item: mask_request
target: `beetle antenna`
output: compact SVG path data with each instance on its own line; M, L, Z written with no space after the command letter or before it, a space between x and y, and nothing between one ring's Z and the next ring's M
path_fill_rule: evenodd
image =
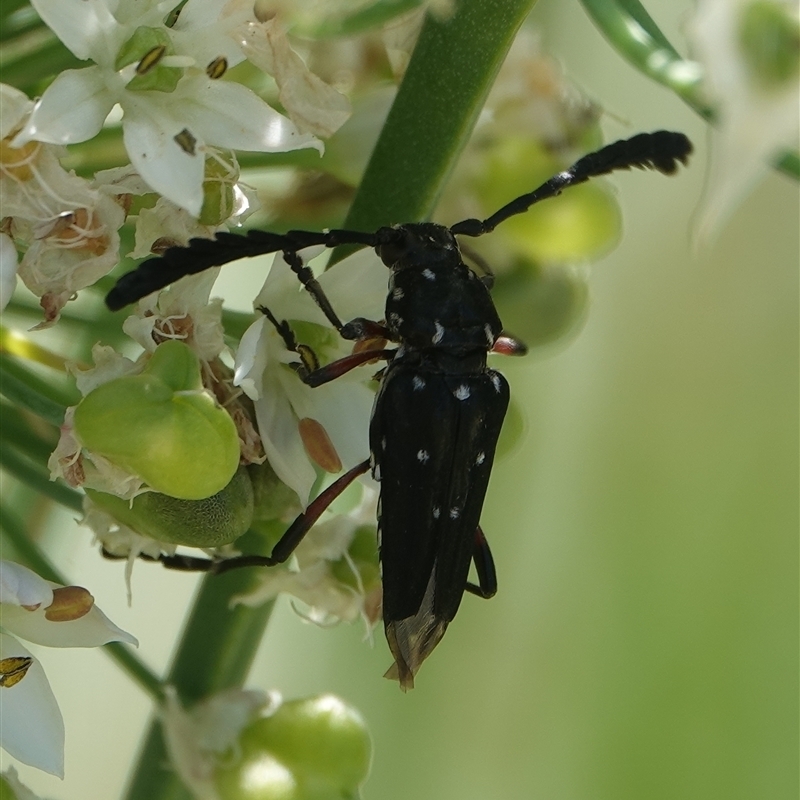
M186 276L198 273L215 266L220 266L239 259L281 251L293 253L311 246L335 247L342 244L359 244L374 247L376 243L376 235L371 233L336 229L324 232L290 231L284 235L258 230L249 230L246 235L218 232L214 239L191 238L186 246L169 247L158 257L145 260L134 270L122 276L106 298L106 304L110 310L115 311Z
M559 195L565 188L585 182L592 178L610 173L616 170L634 167L642 169L655 169L667 175L673 174L677 169L677 161L685 164L692 149L689 139L681 133L665 131L639 134L629 139L615 142L578 160L568 169L558 174L530 193L521 196L512 201L485 220L469 219L457 223L450 228L451 233L472 236L479 236L493 231L496 226L510 217L524 212L532 205L542 200Z

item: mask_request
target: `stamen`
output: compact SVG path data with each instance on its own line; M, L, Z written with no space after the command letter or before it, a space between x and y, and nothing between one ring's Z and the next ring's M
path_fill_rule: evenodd
M45 611L45 617L48 621L55 622L74 621L86 615L94 605L94 598L85 588L76 586L57 587L53 591L53 602Z

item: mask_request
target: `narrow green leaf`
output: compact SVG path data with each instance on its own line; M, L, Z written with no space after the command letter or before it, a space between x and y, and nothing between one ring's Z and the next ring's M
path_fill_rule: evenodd
M673 91L703 118L713 123L715 118L714 109L705 102L700 91L701 77L694 63L681 57L638 0L580 0L587 13L617 52L640 72ZM800 157L796 151L784 153L774 161L775 166L791 177L800 178Z

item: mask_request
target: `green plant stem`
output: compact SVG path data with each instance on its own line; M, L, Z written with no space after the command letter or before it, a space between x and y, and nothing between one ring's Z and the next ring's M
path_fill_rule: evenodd
M70 585L70 581L57 570L28 535L24 525L17 515L5 506L0 505L0 528L11 543L23 564L47 580L63 585ZM158 678L133 652L129 646L116 642L105 645L103 649L133 680L157 701L163 699L163 688Z
M519 27L534 4L534 0L464 0L456 4L455 14L444 22L429 16L424 25L402 82L343 227L368 231L384 225L425 219L432 211L445 182L469 137L491 86Z
M713 123L715 119L714 109L704 100L700 89L701 77L695 64L683 58L664 35L638 0L580 0L587 13L617 52L640 72L673 91L703 118ZM800 178L800 157L796 151L785 153L775 160L775 166L791 177Z
M204 579L166 682L176 688L181 702L190 705L216 692L243 685L273 608L273 601L254 608L239 605L231 608L230 603L235 595L252 590L259 583L259 568L247 568ZM191 796L170 765L159 719L152 719L126 800L191 800Z

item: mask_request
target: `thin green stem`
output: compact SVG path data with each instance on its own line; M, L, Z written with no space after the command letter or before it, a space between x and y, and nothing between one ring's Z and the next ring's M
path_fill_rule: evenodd
M19 360L5 353L0 353L0 393L9 400L30 411L55 426L59 426L63 423L66 407L76 402L76 398L71 397L51 382L46 382L24 366Z
M702 76L696 63L683 58L664 35L638 0L581 0L587 13L617 52L638 70L660 84L672 90L703 118L713 123L715 119L715 110L705 101L700 88ZM775 166L791 177L800 178L800 157L797 152L787 152L775 160Z
M83 495L62 483L51 481L46 470L32 462L12 447L4 443L0 450L0 466L10 474L25 484L36 490L43 495L76 512L82 513L83 507Z
M22 563L47 580L63 585L70 585L70 581L57 570L32 540L19 517L4 505L0 505L0 528L14 548L18 557ZM158 702L163 701L163 686L157 677L133 652L129 646L118 642L105 645L103 649L132 679Z
M36 419L38 424L35 428L31 423L31 417L14 405L4 402L0 402L0 438L6 443L20 450L39 464L45 464L56 445L58 436L56 429Z

